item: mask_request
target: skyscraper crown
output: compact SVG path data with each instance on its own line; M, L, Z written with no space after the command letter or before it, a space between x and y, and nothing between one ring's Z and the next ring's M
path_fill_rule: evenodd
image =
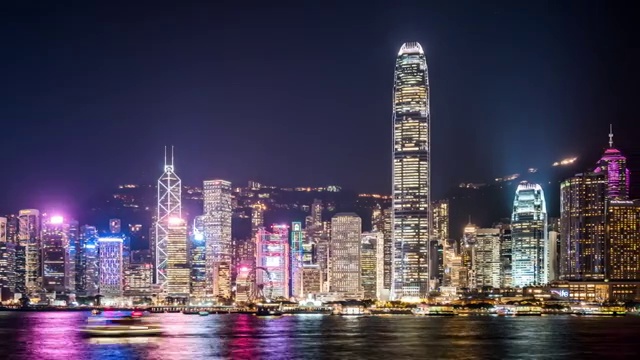
M403 44L398 54L398 55L407 54L413 54L417 53L420 54L424 54L424 52L422 46L417 42L408 42Z

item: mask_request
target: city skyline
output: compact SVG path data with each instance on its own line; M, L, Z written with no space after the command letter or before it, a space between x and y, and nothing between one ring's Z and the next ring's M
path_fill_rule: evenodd
M1 90L4 98L14 100L0 110L0 118L9 123L0 150L5 170L15 176L0 178L0 187L10 190L0 198L2 210L53 204L81 204L98 189L121 183L144 183L156 176L157 153L164 144L174 144L180 153L183 182L196 185L205 178L224 178L236 183L251 179L284 186L335 184L363 192L386 192L391 181L389 170L388 108L391 65L399 43L418 40L430 55L432 82L437 90L433 95L432 112L440 121L434 124L432 168L441 175L433 179L433 198L439 198L451 184L501 176L579 154L586 159L602 128L613 122L619 147L628 154L632 169L638 152L629 134L638 132L629 105L636 92L630 65L622 60L621 48L631 32L623 31L625 22L611 20L620 10L601 3L592 12L580 9L568 16L563 5L530 4L526 12L514 5L469 4L426 4L422 7L392 8L382 4L362 10L351 7L306 12L303 8L288 9L296 31L268 26L279 18L267 19L253 9L236 18L240 8L187 5L171 14L180 30L172 34L159 33L166 9L161 6L147 11L147 31L126 14L139 12L138 4L115 11L90 4L60 13L54 8L35 11L17 3L11 10L20 16L4 23L16 37L7 42L8 58L2 60L5 81ZM528 136L546 145L530 157L528 148L516 140L526 125ZM22 43L45 49L52 55L43 63L31 61L31 51ZM279 160L297 167L285 177L270 165ZM369 28L365 32L352 26L355 12ZM253 98L254 108L237 112L246 97ZM75 50L81 48L83 66L74 66ZM289 134L287 142L274 143L266 140ZM122 25L119 31L101 31L114 23ZM128 145L121 147L96 146L115 141ZM305 51L298 51L289 44L305 44ZM608 88L606 96L597 96L596 89ZM607 53L606 58L594 59L592 53ZM33 164L34 170L24 171L24 163ZM256 25L266 28L260 35L254 31ZM303 83L298 80L301 73L310 76ZM598 26L579 27L594 20ZM357 57L365 61L341 61ZM109 176L103 175L108 162ZM220 26L231 30L222 34ZM240 115L244 121L231 120ZM342 156L347 148L351 156Z

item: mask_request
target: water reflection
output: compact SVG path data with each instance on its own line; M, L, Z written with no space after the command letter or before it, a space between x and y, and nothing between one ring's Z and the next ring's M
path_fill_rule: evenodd
M446 359L503 358L584 358L583 354L588 353L595 358L609 358L613 356L632 358L638 355L636 340L640 330L640 317L611 318L547 317L525 318L474 317L454 318L419 318L410 316L347 318L336 316L285 316L277 318L262 318L249 315L215 315L204 317L179 314L160 314L150 321L162 323L167 333L160 337L88 338L81 337L79 330L88 314L68 312L32 313L0 313L0 359L34 360L116 359L169 359L173 360L246 358L251 359L330 359L358 358L375 359L431 358Z

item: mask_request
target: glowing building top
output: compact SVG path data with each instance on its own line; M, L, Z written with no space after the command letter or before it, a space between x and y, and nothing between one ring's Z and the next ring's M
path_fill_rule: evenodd
M424 52L421 46L418 42L408 42L403 44L399 51L398 55L409 54L424 54Z
M609 146L597 164L594 172L598 173L602 172L606 174L607 180L607 198L611 200L626 200L629 198L630 178L630 174L627 165L626 159L619 150L613 147L613 137L612 128L610 125L609 140Z

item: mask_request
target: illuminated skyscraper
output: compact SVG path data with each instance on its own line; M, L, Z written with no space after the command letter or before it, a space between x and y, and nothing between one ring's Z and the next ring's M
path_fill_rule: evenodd
M501 284L501 269L500 246L501 234L500 229L478 229L476 237L477 241L475 247L475 256L473 266L474 267L475 285L478 288L487 287L500 288Z
M513 244L511 234L511 230L510 225L506 224L500 225L501 231L500 249L501 265L501 288L508 288L512 286L512 248Z
M394 264L393 253L394 246L393 239L393 213L391 207L383 211L383 224L382 230L384 239L383 252L384 259L383 260L383 271L384 275L383 282L383 287L385 290L387 299L389 297L392 285L393 271L393 262Z
M65 288L68 292L75 293L76 287L76 275L77 245L79 241L79 225L78 221L72 220L65 223L65 232L67 236L66 256L65 275Z
M206 180L203 187L205 221L204 226L204 234L206 250L207 295L213 299L220 297L231 298L231 265L232 251L231 247L232 241L231 225L232 221L232 190L230 181L220 180Z
M48 292L54 292L63 293L65 289L68 259L68 255L67 250L69 243L67 227L62 216L52 216L44 219L42 226L42 244L43 282L43 289Z
M256 250L256 266L266 269L268 272L260 271L256 273L257 278L255 282L263 284L271 284L272 292L271 298L276 298L280 297L289 298L290 290L289 286L290 282L289 276L290 266L289 262L291 257L289 245L289 230L287 225L272 225L272 232L268 232L263 228L258 232Z
M76 291L78 295L91 297L97 295L99 290L100 275L98 238L97 229L92 226L84 225L80 229L76 252Z
M561 197L560 254L559 279L564 280L605 280L605 256L606 252L605 231L605 214L607 187L607 181L605 173L582 173L562 182L561 187Z
M613 137L612 128L610 128L609 139L609 147L605 152L593 172L605 174L607 181L607 192L606 197L610 200L628 200L629 196L630 178L629 170L627 167L626 159L619 150L613 147Z
M330 268L329 281L330 291L343 294L347 297L353 297L358 298L362 297L361 278L360 260L361 252L361 219L356 213L337 213L331 220L330 260L329 263Z
M478 227L470 223L465 226L463 233L463 237L460 243L460 253L462 261L463 271L460 276L461 283L463 287L476 288L475 266L477 237Z
M446 200L440 200L433 203L432 207L433 217L432 215L433 225L433 232L436 239L441 241L449 239L449 201L445 199Z
M607 205L606 224L607 250L606 263L607 268L606 275L607 280L614 281L636 281L640 280L640 201L616 200L610 200Z
M302 277L304 233L302 229L302 224L299 222L293 222L291 226L291 241L290 252L291 256L290 265L290 289L291 293L290 296L298 298L302 296Z
M9 300L15 290L15 245L9 238L7 234L7 217L0 217L0 294L2 298L1 300Z
M361 278L361 285L364 299L380 299L382 295L383 289L384 272L383 265L384 256L383 247L383 233L378 231L362 233L361 252L360 258Z
M195 216L191 240L190 256L191 276L191 297L198 300L203 300L206 296L206 248L204 238L204 216Z
M166 146L165 148L165 157L164 172L158 181L157 187L158 191L157 196L157 211L155 227L155 241L152 247L154 251L155 283L164 287L167 280L166 270L167 266L167 253L168 231L169 220L173 218L182 218L181 193L181 181L174 171L173 146L171 150L171 164L167 162Z
M123 237L103 237L98 239L99 255L99 267L100 271L99 278L99 294L108 298L114 298L121 297L123 293L123 272L122 247Z
M188 254L187 227L185 221L180 218L169 218L167 229L167 246L166 287L165 285L167 296L174 298L188 298L190 291L190 271L188 263Z
M537 184L522 182L516 189L511 225L512 233L512 282L514 287L522 287L530 285L542 285L548 282L546 271L545 259L549 244L547 236L547 215L543 189Z
M395 66L393 121L393 232L394 252L392 297L398 299L405 297L423 297L429 292L429 243L432 232L430 201L430 131L429 85L426 59L421 45L416 42L404 43L399 52Z
M465 282L463 285L463 281L467 276L467 271L463 266L458 244L457 244L456 240L446 240L443 245L443 266L444 270L442 286L445 287L450 287L456 289L467 286Z
M33 209L19 210L19 245L24 255L24 268L20 261L17 265L17 287L25 290L27 294L33 294L40 290L42 285L41 241L40 240L40 214L38 210Z
M322 219L323 205L322 201L318 199L314 199L313 203L311 207L311 221L312 219L311 225L315 227L319 227L322 226Z

